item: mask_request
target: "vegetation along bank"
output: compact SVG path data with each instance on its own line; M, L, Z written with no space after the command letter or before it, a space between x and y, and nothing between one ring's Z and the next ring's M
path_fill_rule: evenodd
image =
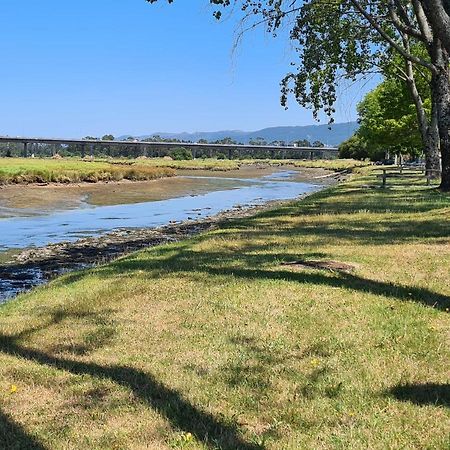
M127 180L132 181L142 181L174 176L177 170L198 170L221 171L239 170L243 165L278 166L290 166L302 168L321 168L329 170L349 170L368 165L368 163L349 159L306 161L308 160L227 160L209 159L187 160L174 160L161 158L141 159L95 160L63 159L11 158L0 158L0 184L67 183L77 183L86 182L91 183Z

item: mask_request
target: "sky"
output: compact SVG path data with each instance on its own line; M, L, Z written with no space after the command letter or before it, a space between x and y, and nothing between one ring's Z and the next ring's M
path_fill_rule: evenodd
M300 107L291 99L288 111L280 105L279 83L294 56L285 35L273 38L259 29L247 34L237 50L233 52L233 45L238 24L236 16L229 16L218 23L212 16L213 10L208 0L176 0L171 6L164 0L152 5L143 0L82 0L72 1L50 0L0 0L0 52L3 60L0 75L0 135L74 137L132 134L136 136L158 132L211 131L234 129L250 131L272 126L307 125L315 123L311 111ZM365 93L377 84L374 78L349 86L340 86L335 122L355 121L357 103Z

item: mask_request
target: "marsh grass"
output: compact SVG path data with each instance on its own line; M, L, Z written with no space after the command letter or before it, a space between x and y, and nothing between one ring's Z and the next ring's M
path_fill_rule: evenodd
M67 160L62 160L22 158L0 158L0 184L57 183L71 183L88 182L93 183L101 181L119 181L124 180L139 181L150 180L175 175L175 171L167 167L151 167L141 164L125 165L127 164L113 164L106 162L95 162L71 159Z
M367 166L367 163L353 160L317 160L313 161L291 160L234 160L202 159L177 161L161 158L135 159L128 160L124 159L105 160L107 159L84 160L69 158L61 160L30 158L0 158L0 185L5 184L61 183L100 182L128 180L135 181L145 181L175 175L177 170L196 170L223 171L239 170L242 165L258 165L277 166L284 165L309 168L320 168L337 171L342 170L351 170L362 167Z
M149 158L147 159L139 160L139 163L147 165L151 167L166 167L179 170L199 170L222 171L238 170L242 163L237 160L229 160L223 159L223 160L212 158L189 160L173 160L162 158Z
M301 168L319 168L336 171L347 170L351 170L362 167L371 166L370 162L349 159L319 160L306 160L284 159L277 160L273 159L236 159L230 160L208 159L200 159L185 161L172 161L161 158L144 159L144 163L152 166L163 167L170 167L176 169L185 169L192 170L201 169L217 171L223 171L236 170L243 165L262 165L277 166L288 165Z
M427 187L419 176L412 186L397 178L388 189L379 189L379 181L368 171L345 183L251 218L229 221L217 230L183 242L148 249L92 270L69 274L0 308L0 448L100 449L293 449L445 449L449 447L450 411L449 407L450 251L450 197ZM356 267L352 273L286 266L282 263L301 259L342 261Z
M347 170L351 171L358 168L371 166L373 163L366 161L361 161L350 159L322 159L312 160L283 159L279 160L243 160L244 163L249 164L258 164L265 163L271 165L290 165L301 168L319 168L328 170L339 171Z

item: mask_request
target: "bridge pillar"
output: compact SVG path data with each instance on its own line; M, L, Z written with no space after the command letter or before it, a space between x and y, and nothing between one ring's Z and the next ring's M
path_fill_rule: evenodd
M28 144L29 143L25 142L23 144L23 157L25 157L25 159L28 155Z
M191 149L192 157L195 161L197 155L196 148L192 147L194 148Z
M230 149L232 148L228 149L228 159L231 160L233 155L232 154L232 149Z
M89 146L90 152L90 157L93 158L94 154L94 144L90 144Z
M86 144L81 144L81 157L84 158L86 153Z
M314 151L311 151L310 154L310 159L313 160L314 158Z

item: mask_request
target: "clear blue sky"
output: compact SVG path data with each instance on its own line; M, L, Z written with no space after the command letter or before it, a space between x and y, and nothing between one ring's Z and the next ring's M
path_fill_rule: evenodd
M177 0L170 6L163 0L153 6L142 0L79 0L73 1L51 0L0 0L0 53L3 59L0 74L0 134L17 135L76 137L109 133L141 135L159 131L208 131L228 129L255 130L269 126L314 124L311 113L292 102L287 112L279 104L279 81L288 69L292 54L286 39L274 39L260 31L249 33L236 53L232 55L236 19L232 17L220 23L213 20L208 0ZM355 120L355 104L376 81L372 80L366 85L360 84L342 89L336 117L337 122Z

